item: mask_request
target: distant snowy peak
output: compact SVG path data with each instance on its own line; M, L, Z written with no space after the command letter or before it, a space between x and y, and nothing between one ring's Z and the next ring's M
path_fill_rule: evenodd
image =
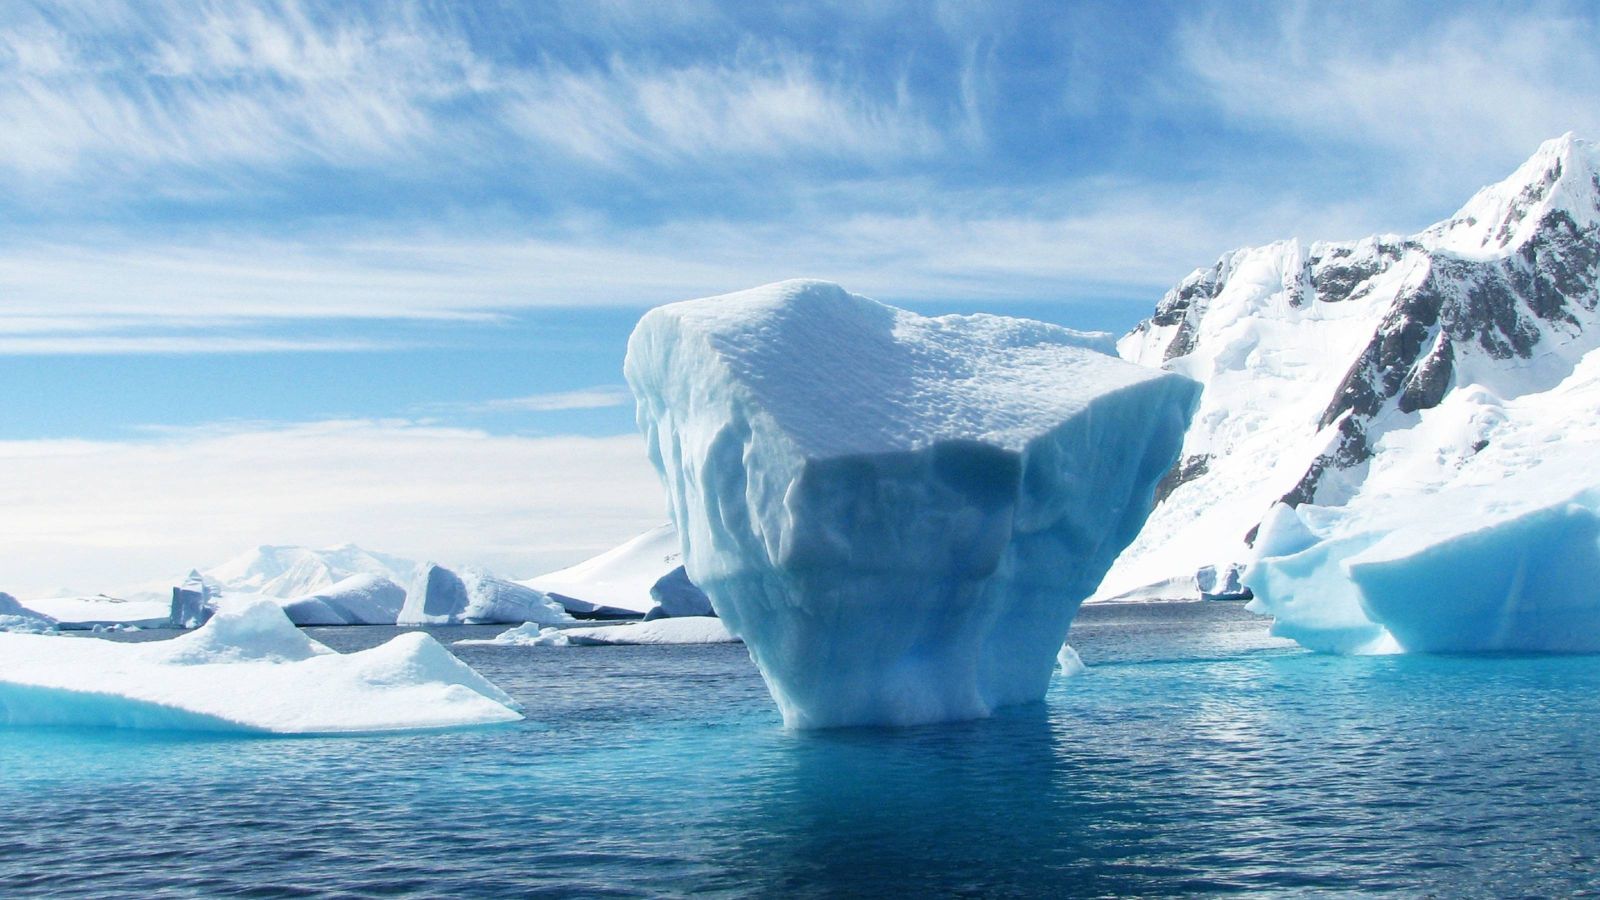
M320 550L297 546L262 545L203 572L207 582L228 591L253 593L282 598L296 598L325 590L354 575L373 575L403 584L409 580L415 567L413 562L396 557L370 552L350 543Z
M1577 138L1570 133L1548 141L1507 179L1482 189L1452 217L1424 231L1419 237L1430 248L1469 257L1493 256L1521 246L1537 232L1562 218L1579 230L1600 224L1600 146Z
M1380 235L1356 241L1303 244L1293 240L1227 252L1210 268L1196 270L1162 298L1153 315L1118 342L1123 358L1189 375L1207 386L1178 464L1158 488L1159 504L1142 534L1108 575L1099 597L1117 597L1215 564L1220 572L1249 553L1244 543L1272 503L1341 505L1360 492L1377 456L1405 443L1396 438L1466 385L1503 400L1551 390L1568 378L1583 356L1600 345L1600 148L1569 135L1547 142L1506 180L1480 190L1456 215L1414 236ZM1464 437L1456 464L1477 451L1486 434Z

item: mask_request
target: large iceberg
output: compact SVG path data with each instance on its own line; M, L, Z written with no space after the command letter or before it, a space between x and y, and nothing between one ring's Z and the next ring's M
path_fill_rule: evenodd
M638 420L683 540L688 577L705 591L732 633L744 639L790 727L920 723L987 716L995 707L1042 699L1073 614L1148 515L1157 479L1174 463L1199 387L1184 377L1126 363L1105 354L1106 338L1036 322L985 315L928 318L880 304L821 281L791 281L739 293L659 307L645 315L630 338L624 373L638 401Z
M545 625L573 622L573 618L557 603L543 592L471 569L458 573L434 563L425 563L417 568L397 621L401 626L515 623L533 622Z
M501 723L521 719L513 700L423 633L404 634L375 649L341 655L300 633L270 599L223 607L204 627L167 641L122 644L101 639L0 634L0 723L15 725L66 725L293 734L390 731Z

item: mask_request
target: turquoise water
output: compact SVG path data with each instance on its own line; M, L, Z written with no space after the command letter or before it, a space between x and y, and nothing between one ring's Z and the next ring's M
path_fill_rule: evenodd
M539 895L1105 895L1229 892L1300 894L1313 889L1469 896L1563 895L1600 887L1600 657L1333 657L1308 654L1267 637L1265 623L1232 604L1170 604L1085 609L1071 638L1091 670L1053 684L1047 703L976 723L899 731L786 732L741 647L456 648L457 653L528 706L527 723L487 730L355 738L264 739L86 730L0 729L0 895ZM394 629L312 629L341 650L374 645ZM439 629L447 640L498 629Z

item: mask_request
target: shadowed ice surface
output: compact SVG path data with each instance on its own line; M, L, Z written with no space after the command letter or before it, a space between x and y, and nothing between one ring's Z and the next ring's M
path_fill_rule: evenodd
M1084 608L1070 638L1090 670L1053 684L1046 704L1010 710L993 720L907 730L786 731L740 645L567 648L455 647L464 659L527 706L527 722L488 730L356 738L266 739L92 730L0 729L0 896L30 890L69 894L609 895L1146 894L1234 891L1292 894L1317 889L1472 895L1564 894L1600 886L1600 657L1313 656L1266 636L1266 623L1228 603ZM314 629L314 637L344 651L380 643L393 628ZM493 634L494 628L439 629L445 638Z

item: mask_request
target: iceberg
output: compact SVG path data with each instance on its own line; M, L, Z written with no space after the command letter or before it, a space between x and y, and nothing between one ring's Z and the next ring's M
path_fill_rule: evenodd
M715 612L708 597L689 578L685 567L680 565L658 579L650 588L650 595L655 604L646 615L647 619L670 617L697 617L714 616Z
M190 629L200 627L210 618L215 609L211 587L203 578L198 571L192 571L183 583L172 588L170 614L168 623L170 627Z
M1244 572L1244 582L1257 594L1250 609L1274 616L1274 632L1316 650L1341 653L1518 651L1600 652L1600 479L1594 467L1600 444L1600 349L1583 356L1570 377L1554 389L1505 401L1482 387L1462 387L1437 407L1422 412L1408 433L1389 436L1387 447L1402 452L1374 461L1362 491L1341 507L1275 505L1257 537L1258 558Z
M0 592L0 632L43 634L53 633L58 629L55 619L24 606L10 594Z
M710 602L700 590L682 574L682 555L678 533L670 523L652 529L608 551L570 567L517 583L548 593L570 612L583 616L605 618L642 616L659 610L658 616L711 615Z
M514 700L457 659L427 634L409 633L371 650L341 655L303 635L270 599L220 609L206 625L169 641L121 643L99 639L0 634L0 723L11 725L59 725L298 734L380 732L502 723L521 719Z
M1403 521L1382 522L1330 515L1316 507L1274 509L1273 525L1292 515L1292 528L1313 534L1309 546L1258 560L1245 574L1257 596L1251 609L1275 617L1273 632L1320 651L1346 653L1518 651L1600 652L1600 493L1592 487L1558 498L1506 502L1506 491L1496 487L1414 498Z
M631 335L624 367L650 457L662 478L685 551L686 575L707 594L731 633L744 639L789 727L925 723L987 716L998 706L1042 700L1073 615L1150 512L1155 485L1175 460L1200 390L1190 379L1109 357L1105 338L1037 322L988 315L921 317L816 281L791 281L724 296L669 305L647 312Z
M717 617L695 617L665 618L641 622L596 627L558 628L529 623L510 630L490 639L468 639L457 641L456 645L502 646L591 646L734 643L739 641Z
M282 602L283 611L295 625L395 625L406 598L406 589L384 577L372 574L359 574L348 577L321 591Z
M425 563L417 568L396 623L401 626L515 623L533 622L548 625L573 622L573 618L557 603L543 592L471 569L457 573L434 563Z

